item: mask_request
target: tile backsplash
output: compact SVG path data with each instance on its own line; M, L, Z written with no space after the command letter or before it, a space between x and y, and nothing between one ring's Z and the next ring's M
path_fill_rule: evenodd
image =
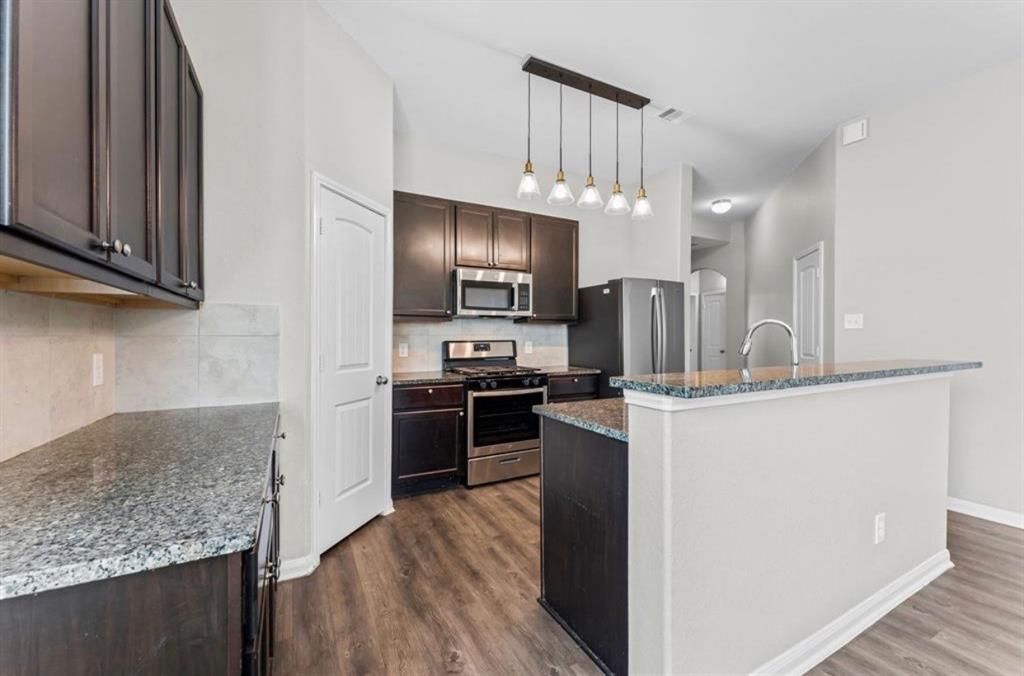
M277 306L205 303L199 312L183 312L175 310L119 309L115 314L114 331L116 339L117 366L116 411L130 411L243 404L277 400L279 352L279 315Z
M40 296L0 291L0 461L4 460L113 413L115 409L115 355L114 310L109 307L72 302ZM102 360L102 384L93 386L93 360L98 353Z
M445 340L467 340L516 339L518 348L520 364L531 366L559 366L568 364L567 327L563 325L517 323L503 319L458 319L448 322L395 322L393 329L393 371L398 372L432 371L441 370L441 343ZM408 346L408 357L399 357L399 347L403 342ZM525 354L525 341L532 341L533 354Z
M122 309L0 290L0 462L115 412L267 402L278 399L279 319L277 306L207 303L200 310ZM93 386L93 363L95 354L102 355L102 384Z

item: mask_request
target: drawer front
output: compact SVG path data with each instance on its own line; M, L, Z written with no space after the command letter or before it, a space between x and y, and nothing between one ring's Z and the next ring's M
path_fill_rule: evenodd
M393 392L393 409L398 410L405 410L410 409L461 406L464 400L463 385L419 386L415 386L396 388Z
M562 397L576 397L579 395L596 395L598 388L598 379L596 375L582 375L578 376L562 376L549 378L548 395L550 399Z
M471 486L513 478L537 474L540 470L540 449L531 450L515 452L470 459L468 463L467 483Z

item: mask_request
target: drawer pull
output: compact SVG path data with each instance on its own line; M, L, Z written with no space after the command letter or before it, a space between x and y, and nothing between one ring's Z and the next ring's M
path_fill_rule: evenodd
M434 390L431 388L430 387L427 391L428 394L433 394Z
M499 464L507 464L516 463L521 461L521 457L518 456L510 458L506 458L499 461Z
M576 383L580 382L579 381L579 379L577 378L573 378L573 382Z

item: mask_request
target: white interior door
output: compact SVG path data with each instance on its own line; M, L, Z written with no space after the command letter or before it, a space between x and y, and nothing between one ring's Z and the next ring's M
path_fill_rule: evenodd
M726 315L725 311L726 303L726 292L722 291L702 293L701 298L701 355L702 369L707 370L722 369L726 368Z
M794 325L801 362L812 362L823 363L823 291L823 245L820 243L794 257Z
M318 294L319 374L314 463L317 517L317 545L321 553L377 515L390 509L390 483L388 475L390 444L388 369L390 352L388 291L389 267L387 218L381 213L362 205L320 182L318 192L317 290Z

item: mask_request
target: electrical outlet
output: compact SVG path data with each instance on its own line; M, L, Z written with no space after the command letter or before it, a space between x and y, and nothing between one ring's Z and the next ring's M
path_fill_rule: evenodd
M885 513L880 513L875 515L874 522L874 544L880 544L885 540L886 534Z
M103 353L93 353L92 358L92 387L98 387L103 385L104 380Z
M527 354L532 354L533 352L533 345L532 341L525 341L524 346L524 353Z
M398 348L398 353L399 357L408 357L409 353L408 343L399 343Z
M864 325L864 316L860 313L855 314L844 314L844 329L863 329Z

